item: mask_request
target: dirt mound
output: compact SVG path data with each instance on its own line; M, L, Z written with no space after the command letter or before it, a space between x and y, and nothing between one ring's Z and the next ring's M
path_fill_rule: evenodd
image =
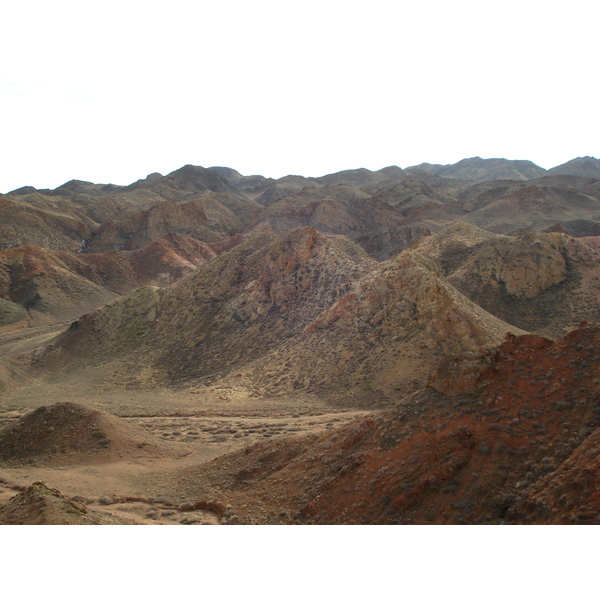
M119 524L136 524L132 521L105 513L103 514L91 510L81 503L64 497L58 490L47 487L43 482L36 482L12 498L0 508L0 525L82 525Z
M43 406L19 419L16 423L0 430L0 460L63 459L70 460L84 455L103 459L107 459L118 453L134 451L146 455L153 452L172 454L176 453L144 430L117 417L89 407L69 402L65 402L47 406Z

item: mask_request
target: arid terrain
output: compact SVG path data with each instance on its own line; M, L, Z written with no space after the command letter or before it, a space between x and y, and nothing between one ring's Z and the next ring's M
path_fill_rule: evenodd
M71 181L52 191L26 187L0 195L0 524L599 524L600 513L600 160L585 156L548 170L524 160L470 158L451 165L354 169L317 178L244 176L231 168L186 166L165 176L155 173L128 186Z

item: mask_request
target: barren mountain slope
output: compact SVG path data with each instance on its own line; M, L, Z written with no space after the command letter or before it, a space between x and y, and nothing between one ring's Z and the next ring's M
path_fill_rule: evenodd
M89 252L100 252L116 248L131 250L138 249L170 233L182 234L209 243L225 239L241 231L252 214L261 208L249 200L241 200L228 194L205 191L186 202L164 201L137 212L131 211L124 212L116 218L105 221L93 234L88 243Z
M509 517L526 524L600 524L600 431L596 428L573 452L560 466L545 477L538 480L509 512ZM600 412L596 405L595 416Z
M57 250L78 251L81 247L82 241L90 236L94 223L82 215L74 214L74 211L57 209L48 202L44 202L42 207L35 205L30 196L26 198L0 195L0 248L7 248L31 244Z
M287 362L264 361L252 366L247 376L274 390L304 389L328 395L333 402L357 402L368 406L393 399L422 386L441 358L465 352L477 352L498 343L509 330L518 330L492 316L473 303L446 282L436 264L411 250L405 251L355 282L344 296L317 317L297 340L289 342L281 351Z
M561 183L546 185L546 178L530 182L494 181L469 187L458 194L456 200L443 204L431 203L403 211L407 224L422 224L427 226L433 231L438 231L452 222L460 220L497 233L513 234L532 229L540 231L562 223L566 223L579 219L594 222L600 222L600 190L588 180L575 179L572 186Z
M544 169L527 160L485 159L478 157L464 159L452 165L436 165L425 163L410 168L417 168L443 177L461 179L469 179L477 182L503 179L526 180L542 176L546 173Z
M210 246L195 239L183 235L170 233L140 249L132 251L113 250L102 253L78 254L57 253L61 260L80 275L116 291L123 293L142 285L169 285L216 256L215 252Z
M138 286L151 284L168 285L194 270L215 256L215 252L205 244L184 236L170 234L140 250L128 252L115 250L99 254L72 253L59 251L54 252L31 245L0 251L0 298L4 300L0 310L0 326L28 318L31 322L49 322L76 318L101 306L114 298L116 294L130 291ZM30 312L24 312L20 307Z
M179 282L163 291L153 288L140 288L94 314L85 316L62 337L57 347L43 360L63 364L71 362L102 361L118 356L119 362L115 368L142 382L148 369L157 380L168 381L182 377L196 377L227 372L273 350L287 338L294 336L348 289L350 282L376 266L362 249L343 237L318 235L312 228L300 228L282 237L271 233L261 234L219 256Z
M0 215L4 224L0 230L1 243L5 246L32 244L51 249L104 251L115 248L138 249L170 233L181 233L205 241L217 241L239 232L260 206L227 183L223 177L207 169L188 165L166 176L154 174L129 186L98 185L87 182L73 181L53 190L20 189L0 198Z
M459 192L458 188L447 183L433 184L428 184L419 180L410 178L406 178L401 180L386 184L365 188L364 191L373 195L373 199L385 202L404 214L409 210L420 206L432 203L437 204L443 204L455 200Z
M459 222L420 242L414 250L437 261L450 283L486 311L519 328L551 337L564 335L584 319L600 320L600 245L593 243L597 238L575 239L560 233L533 233L517 237L495 235L468 224Z
M440 524L548 522L600 523L599 480L594 442L600 421L600 407L595 382L600 374L597 349L600 345L600 329L595 325L587 324L555 343L536 336L509 337L499 350L481 356L478 373L468 392L450 396L431 390L413 395L395 408L327 433L308 437L259 443L249 448L173 475L173 483L183 474L187 481L195 477L198 486L216 487L246 522L290 523L436 523Z
M95 308L114 298L115 294L105 287L77 274L61 259L60 254L34 246L25 246L12 249L0 251L0 297L6 300L19 305L32 313L28 316L40 322L35 316L47 315L48 322L75 318L86 312ZM76 255L65 254L68 261Z
M255 175L245 177L235 170L223 167L213 167L209 169L222 176L234 187L263 206L267 206L286 196L301 192L303 188L322 187L343 184L350 185L359 189L365 187L391 183L406 176L401 168L394 166L390 166L374 172L364 168L348 170L330 174L320 177L307 177L291 175L276 179L269 179Z
M558 166L548 169L547 174L550 175L568 175L586 177L600 178L600 160L593 157L587 156L585 157L579 157Z
M310 226L321 232L345 235L363 247L372 256L378 260L385 260L403 250L415 240L429 233L429 229L418 224L405 225L405 218L389 204L346 184L339 184L321 188L306 188L299 192L282 198L255 215L246 231L246 235L259 231L270 230L279 233L283 233L299 226Z
M600 237L584 236L600 228L600 180L559 173L527 180L535 170L528 162L467 160L448 173L482 180L475 184L414 169L350 170L319 178L243 176L230 169L187 166L164 177L157 173L126 187L71 181L54 190L21 189L0 198L9 220L0 225L0 244L36 234L40 244L0 249L0 522L103 522L109 515L130 514L136 522L204 522L196 512L213 505L209 522L284 523L600 523L600 465L597 446L600 421L600 326L586 321L562 338L583 319L600 319ZM486 181L486 172L520 179ZM62 403L23 414L54 398Z
M188 164L164 176L153 174L128 186L121 191L125 192L138 189L148 189L166 200L181 200L188 196L195 196L201 193L209 191L234 197L241 201L247 200L244 195L238 192L227 180L214 170Z
M309 228L300 228L281 237L271 233L262 234L223 254L168 289L142 288L79 320L37 362L38 368L51 373L104 364L103 376L116 384L139 385L193 381L245 390L245 394L260 395L305 393L325 395L335 402L373 406L398 396L398 392L419 388L442 358L468 351L475 352L499 342L508 330L518 331L479 308L446 282L436 264L410 249L378 267L360 248L342 236L324 236Z

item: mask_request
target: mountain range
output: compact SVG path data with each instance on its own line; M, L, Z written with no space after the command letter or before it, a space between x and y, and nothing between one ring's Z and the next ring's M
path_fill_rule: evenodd
M585 156L546 171L529 161L472 158L449 164L348 170L318 178L244 176L231 168L186 166L165 176L155 173L128 186L71 181L51 191L24 187L0 197L0 522L42 522L35 506L46 501L68 512L71 505L85 523L86 501L95 522L128 522L135 507L138 522L151 522L155 504L191 519L238 523L600 523L600 465L596 451L600 410L597 366L600 313L600 160ZM114 464L121 465L118 501L93 500L112 480ZM52 488L23 486L33 468ZM81 477L90 463L101 465L98 478ZM3 473L22 479L9 485ZM175 497L156 501L168 489ZM51 467L66 464L64 475Z

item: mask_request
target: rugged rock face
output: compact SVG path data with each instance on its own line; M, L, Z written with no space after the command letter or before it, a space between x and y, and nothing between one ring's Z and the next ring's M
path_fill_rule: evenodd
M378 266L347 238L323 236L311 228L301 228L280 236L266 232L232 247L164 292L151 288L140 289L96 313L84 317L59 339L55 348L35 360L47 369L91 362L107 365L106 378L118 384L136 385L217 379L250 393L324 393L337 402L357 402L375 406L421 387L440 362L500 344L508 330L517 333L532 330L544 335L560 335L597 304L599 259L592 242L571 240L562 234L539 234L517 237L493 234L459 222ZM466 386L471 377L464 374ZM172 331L183 332L175 338Z
M301 228L283 236L267 233L255 237L220 255L164 292L149 288L139 289L103 309L80 320L59 340L56 350L51 350L44 361L58 361L62 364L78 356L95 356L99 359L120 355L122 364L118 368L131 370L131 376L140 377L147 367L160 380L214 374L248 362L272 350L284 341L296 335L322 311L344 292L351 281L376 265L360 248L344 238L318 235L312 228ZM123 356L124 351L134 350L130 356ZM133 349L139 345L139 353Z
M521 236L505 236L493 234L465 223L455 223L438 233L420 241L415 247L416 251L434 259L453 286L488 312L517 327L551 337L563 335L586 317L600 319L598 276L599 247L593 238L572 239L561 233L531 233Z
M395 259L379 266L347 238L321 235L311 228L300 228L281 236L265 232L221 255L166 290L139 289L94 314L83 317L40 360L42 364L67 364L89 359L104 361L120 356L114 378L130 381L169 381L202 377L233 377L242 372L243 379L236 382L250 390L265 386L272 394L298 391L343 394L349 399L362 395L370 405L422 384L441 357L469 351L476 352L500 342L511 327L488 314L446 283L437 265L416 251L406 250ZM182 332L175 339L172 331Z
M365 249L369 255L380 261L388 260L421 239L429 236L431 232L428 227L421 225L410 225L390 228L384 227L372 230L356 237L355 241Z
M311 376L305 385L319 390L341 388L347 397L390 398L422 386L432 368L444 356L473 351L497 344L511 327L482 310L445 282L432 262L412 250L406 250L397 257L358 280L344 296L315 319L306 329L303 344L293 355L292 363L302 372ZM319 365L320 357L325 357L328 368Z
M564 254L565 238L558 234L530 234L517 239L500 239L485 245L456 270L449 279L462 281L465 288L480 288L497 286L499 295L500 290L509 296L517 298L534 298L549 288L564 281L567 275L567 264Z

